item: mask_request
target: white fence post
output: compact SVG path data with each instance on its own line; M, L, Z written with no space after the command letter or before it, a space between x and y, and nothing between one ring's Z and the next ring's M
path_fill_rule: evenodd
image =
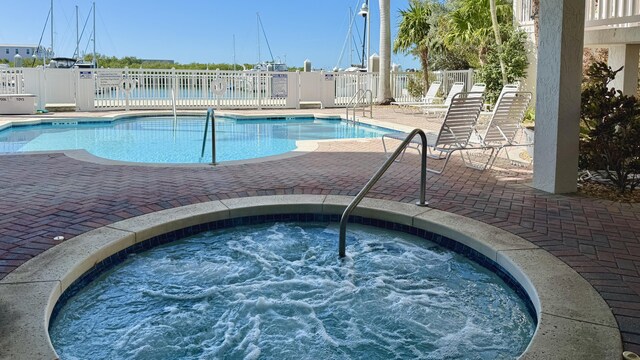
M123 86L122 85L123 90L125 93L125 111L130 111L130 91L126 90L127 86L127 85ZM128 80L129 80L129 71L128 67L125 67L125 79Z
M95 100L96 78L96 69L79 69L76 73L76 111L91 111L95 110Z

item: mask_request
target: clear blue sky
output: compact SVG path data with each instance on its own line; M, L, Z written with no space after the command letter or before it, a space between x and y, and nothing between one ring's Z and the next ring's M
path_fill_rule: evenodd
M305 59L311 59L314 68L332 69L336 65L347 34L350 20L348 16L349 8L357 12L364 0L308 0L304 1L282 0L246 0L236 1L202 0L163 1L157 0L96 0L97 52L107 55L157 59L171 59L181 63L197 62L206 63L233 63L233 38L235 34L236 63L257 63L258 57L256 12L260 14L274 57L286 62L290 66L301 66ZM19 44L38 44L50 6L50 0L1 0L3 17L0 23L0 43ZM93 2L89 0L54 0L55 48L56 56L72 56L75 48L75 5L79 6L81 29ZM371 53L379 53L379 19L378 0L370 0L371 16ZM395 36L399 19L398 10L408 8L408 0L391 0L392 40ZM392 61L401 64L404 69L420 66L413 57L392 54ZM260 47L262 60L270 60L263 36ZM86 34L79 48L91 52L92 47ZM363 17L358 17L353 31L362 33ZM50 31L47 27L42 41L45 46L50 47ZM349 66L349 52L347 47L340 67ZM356 40L358 54L362 52L360 40ZM360 62L354 49L352 62ZM92 24L90 19L86 33L90 33Z

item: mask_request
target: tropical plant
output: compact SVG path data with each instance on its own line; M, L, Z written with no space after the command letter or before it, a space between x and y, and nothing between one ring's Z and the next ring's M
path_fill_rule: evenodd
M413 75L409 75L408 78L407 86L407 90L411 96L411 97L415 98L419 98L423 95L424 95L426 90L424 84L424 82L417 76Z
M502 35L507 37L502 46L502 52L498 51L498 44L493 44L487 49L486 61L485 65L478 70L478 79L487 85L486 92L487 92L486 99L487 103L494 103L498 96L505 82L501 68L503 63L505 69L506 83L513 83L524 77L525 77L528 64L526 45L526 33L520 30L515 30L512 28L506 28Z
M432 4L431 0L422 1L420 0L411 0L409 4L409 8L405 10L400 10L401 21L398 29L398 33L393 45L393 51L396 53L401 52L406 54L410 53L418 57L421 63L425 88L428 87L429 56L431 31L433 27L432 10Z
M458 0L454 2L454 8L448 16L449 22L448 34L445 38L445 44L449 47L473 45L476 49L477 57L480 66L484 65L488 50L496 40L492 10L490 0ZM501 28L512 28L512 5L505 0L497 0L495 7L495 18Z
M432 28L430 32L429 49L429 58L428 63L432 70L459 70L468 69L473 67L471 63L475 62L475 51L473 47L467 44L456 44L456 46L446 46L446 38L449 32L449 22L448 15L451 11L448 7L448 3L443 3L435 2L431 4L431 18Z
M583 84L581 104L581 127L579 165L581 169L601 172L615 187L619 193L632 192L640 183L640 102L635 97L625 95L620 91L609 87L609 84L622 69L614 70L602 62L595 62L587 72L587 77Z
M390 11L390 0L379 0L380 16L380 65L379 88L377 102L382 105L388 105L394 101L391 91L390 78L391 52Z
M506 67L502 53L502 41L500 32L500 28L497 17L496 0L489 0L492 26L499 56L499 62L501 70L502 80L502 84L504 85L508 84L506 71Z

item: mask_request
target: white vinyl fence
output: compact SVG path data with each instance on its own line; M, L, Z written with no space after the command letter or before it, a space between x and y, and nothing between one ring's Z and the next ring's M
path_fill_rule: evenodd
M74 106L80 111L163 109L172 109L174 102L177 109L205 109L209 107L228 109L299 108L301 103L316 103L323 107L344 107L359 90L372 90L374 101L378 92L379 73L337 72L258 72L248 71L129 69L54 69L39 67L35 68L0 68L0 94L35 94L38 98L38 107L43 109L48 105ZM408 101L413 100L407 88L410 77L421 78L421 73L399 73L391 73L392 94L397 101ZM446 90L456 81L464 81L469 89L473 83L473 70L434 72L431 78L443 81Z

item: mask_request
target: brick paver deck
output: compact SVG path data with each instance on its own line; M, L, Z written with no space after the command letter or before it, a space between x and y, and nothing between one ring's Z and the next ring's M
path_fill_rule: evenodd
M76 160L60 154L0 155L0 279L33 256L57 244L53 238L59 234L68 238L123 219L172 207L227 198L280 194L328 194L355 195L385 159L379 140L329 142L321 143L317 151L296 157L259 163L201 168L191 168L103 165ZM640 206L586 198L575 195L551 195L529 187L530 173L518 168L480 172L463 166L456 159L443 175L428 174L427 197L433 208L466 216L498 227L518 235L547 250L571 266L594 286L611 307L620 327L625 349L640 353ZM418 196L418 156L408 154L403 161L395 164L368 196L412 203ZM388 112L383 115L408 125L420 120L401 117Z

